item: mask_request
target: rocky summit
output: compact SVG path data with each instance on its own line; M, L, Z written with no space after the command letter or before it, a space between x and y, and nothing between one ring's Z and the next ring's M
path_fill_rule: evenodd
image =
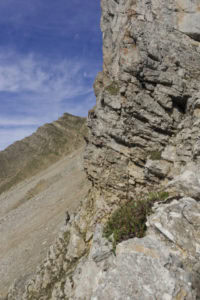
M20 294L17 284L12 284L6 299L22 300L54 300L58 299L83 300L173 300L186 300L200 299L200 135L200 0L101 0L102 11L101 26L103 37L103 71L98 74L94 86L96 97L96 106L89 111L88 118L89 133L84 161L85 171L92 187L76 212L71 214L49 250L45 260L38 266L36 274L26 282L23 294ZM121 217L119 209L131 201L137 209L141 198L152 199L152 192L157 195L152 208L147 212L145 221L140 226L146 231L139 236L131 234L127 235L116 243L118 236L115 230L117 221L112 227L113 232L108 239L105 235L105 227L114 214Z

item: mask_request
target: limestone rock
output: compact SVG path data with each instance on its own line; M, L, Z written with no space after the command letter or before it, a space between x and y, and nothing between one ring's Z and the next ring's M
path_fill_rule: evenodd
M170 170L170 165L167 161L159 160L154 160L148 159L145 166L146 171L145 173L147 180L149 177L152 181L154 179L151 177L156 177L160 179L167 177L168 174Z
M73 278L74 289L72 292L72 299L92 299L93 292L97 289L99 285L99 281L101 281L102 274L106 272L110 265L112 261L112 243L106 239L102 237L102 225L97 225L95 230L94 237L88 258L84 259L80 262L76 271Z
M69 240L72 245L80 245L81 250L73 257L73 247L66 244L64 254L70 251L72 260L63 255L63 264L56 258L51 263L52 284L47 299L51 299L52 295L58 299L83 300L114 299L147 300L152 299L167 300L174 299L186 300L200 299L199 258L199 222L200 206L194 199L186 198L169 203L158 205L153 215L149 217L147 236L140 240L136 239L123 242L117 246L116 257L110 252L110 244L106 245L97 226L97 233L93 234L98 223L104 224L114 209L128 199L136 202L137 196L162 187L173 177L176 184L186 195L199 199L199 176L192 171L188 173L184 167L192 163L199 169L200 163L199 147L200 131L199 95L200 91L200 54L199 35L200 31L199 0L101 0L102 11L101 26L103 34L103 71L98 74L94 87L97 100L96 105L89 113L88 118L89 135L85 157L85 170L92 185L91 191L74 219L70 221ZM32 285L37 292L37 298L31 298L31 292L27 292L24 299L43 299L44 291L39 284ZM160 159L152 161L150 153L160 153ZM76 231L78 225L78 231L73 238L70 233Z
M158 240L158 233L160 233L160 238L165 241L168 247L170 247L172 255L178 257L181 263L182 268L186 270L190 273L190 279L187 280L193 284L191 285L195 290L196 288L197 296L198 297L194 299L199 299L200 295L200 278L199 274L200 242L200 235L199 231L200 217L200 203L191 198L184 198L178 201L176 200L166 205L158 205L155 209L155 214L149 217L147 226L149 227L149 233L155 235Z
M107 194L115 194L117 198L126 198L127 190L133 199L135 189L142 185L149 188L151 181L142 179L149 175L154 183L166 178L168 173L163 166L157 170L147 162L150 152L160 151L162 159L171 162L175 174L179 175L182 167L189 162L194 161L199 162L199 149L200 127L198 106L199 96L200 66L200 47L198 41L200 24L199 11L199 4L197 0L158 1L154 0L149 1L143 0L139 1L125 0L116 1L102 0L102 15L101 26L103 34L103 50L104 58L103 71L97 78L95 84L98 89L95 114L90 114L88 119L89 129L89 141L85 157L85 164L88 177L99 190L99 186ZM130 182L130 169L132 170L131 183ZM161 179L155 179L157 175ZM172 170L170 177L174 174Z
M110 242L106 239L102 237L102 233L103 229L101 225L97 225L95 231L90 252L89 258L98 263L99 262L106 259L108 257L109 257L112 252L113 247L111 242Z
M120 300L125 299L135 300L142 299L147 300L152 299L160 299L165 300L172 299L191 300L199 299L200 295L199 282L200 282L199 269L200 247L199 248L200 238L199 230L200 222L200 204L191 198L184 198L178 201L176 200L168 204L159 204L155 205L153 214L149 216L147 224L148 228L147 235L141 239L136 238L125 241L117 245L115 256L111 250L111 244L102 237L102 226L97 225L92 244L88 258L81 259L75 272L71 278L73 285L66 281L66 295L72 299L77 300L82 299L89 300L93 299L98 300L103 299L107 300L112 299Z
M178 266L174 267L176 273L174 274L165 266L172 265L172 259L169 251L164 244L161 243L150 237L147 237L141 240L137 240L137 239L125 241L117 246L116 257L113 262L113 267L105 274L93 296L91 299L103 299L108 300L112 298L117 300L128 299L135 300L142 299L147 300L160 299L164 300L180 298L178 299L196 299L195 294L191 288L191 284L188 280L189 275ZM181 294L185 296L180 297Z
M178 13L177 20L178 29L186 34L187 34L193 38L198 41L200 41L200 30L199 23L200 15L199 6L199 2L198 0L194 1L182 0L178 0L176 1Z
M176 191L177 191L183 195L189 196L194 198L198 200L200 200L200 172L199 167L195 168L186 168L182 174L178 176L174 177L176 178L170 182L169 181L168 187L174 187Z
M74 228L73 227L70 233L70 238L68 246L67 255L66 253L66 258L70 260L76 258L78 258L84 253L85 249L85 243L79 232Z
M200 255L199 250L200 235L198 229L200 225L200 204L193 199L189 198L184 198L178 201L176 200L168 204L158 205L153 215L149 217L147 225L148 229L147 236L141 239L130 239L119 244L116 249L116 257L113 256L107 271L99 270L99 274L96 275L98 279L98 288L94 287L92 297L87 299L115 299L119 300L126 299L136 300L141 299L147 300L152 299L187 299L189 300L196 299L200 296L199 283L200 278L198 274L199 270L198 263ZM198 278L198 283L193 280ZM198 269L197 273L194 265Z

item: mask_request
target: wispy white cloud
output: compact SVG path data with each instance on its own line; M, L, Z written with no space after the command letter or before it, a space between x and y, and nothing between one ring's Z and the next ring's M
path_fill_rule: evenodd
M35 119L31 117L18 118L16 117L1 117L0 120L0 126L4 127L8 126L13 127L34 126L38 126L40 124L39 120Z
M81 61L74 61L65 59L58 62L52 62L48 59L46 60L43 58L35 57L31 54L25 57L21 57L16 54L8 54L0 53L0 92L8 92L15 93L30 92L38 96L50 96L53 101L62 101L64 97L66 99L82 95L84 95L92 91L91 85L89 87L85 81L87 71L87 64Z
M23 138L28 136L32 134L35 130L34 128L13 128L11 129L1 129L0 132L1 139L0 146L0 151L5 149L8 146L16 141L23 139Z
M9 107L5 100L0 100L0 125L3 129L0 128L0 150L9 144L9 143L22 138L33 132L31 126L35 128L47 122L51 122L61 116L65 111L76 115L86 116L88 110L94 105L95 99L92 87L92 82L94 77L97 72L96 68L90 69L86 62L81 61L67 60L53 61L32 55L22 56L12 53L4 53L0 52L0 95L1 99L5 98L9 99ZM4 101L4 109L1 108ZM11 131L9 127L13 128Z
M31 133L32 129L45 123L55 120L65 112L86 117L88 110L96 103L92 87L95 76L101 67L102 48L101 35L99 27L100 13L100 1L83 0L68 1L62 0L58 1L52 0L1 0L0 5L0 33L1 37L0 54L0 149L6 145Z

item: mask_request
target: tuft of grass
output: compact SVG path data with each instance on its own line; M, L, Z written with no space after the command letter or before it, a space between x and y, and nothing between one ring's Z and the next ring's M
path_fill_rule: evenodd
M155 202L162 201L166 200L169 196L169 193L165 191L156 191L158 192L152 191L154 192L149 192L147 200L153 203L154 204Z
M147 195L144 199L140 199L136 201L128 201L125 203L115 211L113 213L108 220L104 227L104 237L110 239L112 236L113 245L114 250L116 246L119 242L136 237L140 238L144 237L146 230L146 225L147 217L152 211L153 204L158 201L163 201L170 196L167 192L162 192L152 192Z
M110 93L110 94L114 96L118 95L120 89L118 85L118 83L113 81L112 83L105 88L106 91Z
M149 152L150 158L152 160L160 160L161 158L161 151L156 150L154 151Z

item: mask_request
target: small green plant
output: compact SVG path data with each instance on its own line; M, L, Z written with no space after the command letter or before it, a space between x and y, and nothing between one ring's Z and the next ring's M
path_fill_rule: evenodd
M159 192L152 191L154 192L150 192L148 195L148 201L155 203L153 202L163 201L169 197L169 193L165 191L157 191Z
M148 157L152 160L160 160L161 158L161 151L156 150L154 151L149 152L149 156L151 157Z
M114 81L104 89L107 91L112 95L114 96L118 95L119 91L119 87L117 83L118 82L114 82Z
M108 220L104 228L104 236L109 239L112 237L114 251L115 251L116 245L120 242L127 239L135 237L142 238L145 234L146 230L146 226L145 224L147 220L147 216L152 212L152 207L155 202L160 201L164 201L170 195L166 192L152 192L142 199L134 201L129 201L124 204L115 211Z

